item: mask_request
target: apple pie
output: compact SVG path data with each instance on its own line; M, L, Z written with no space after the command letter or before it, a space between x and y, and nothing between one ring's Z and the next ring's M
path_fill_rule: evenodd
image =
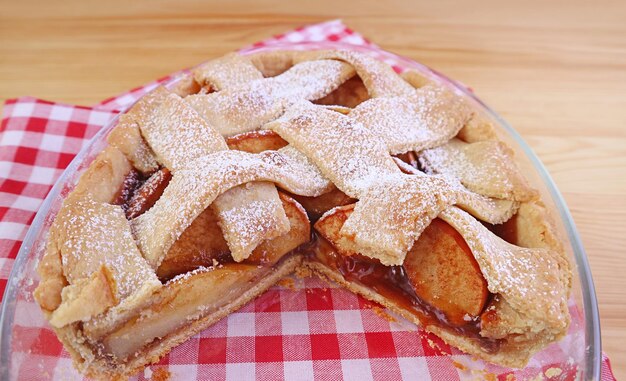
M48 321L80 370L97 379L122 379L157 361L174 347L252 300L293 272L316 275L382 305L475 357L508 367L523 367L534 353L565 335L570 321L567 302L571 286L571 269L552 221L538 194L521 173L511 149L500 140L488 117L455 91L412 70L398 75L389 66L365 55L349 51L276 51L245 56L233 54L203 64L169 88L158 87L121 115L107 139L108 145L89 166L63 204L50 229L45 253L38 268L41 280L34 294Z

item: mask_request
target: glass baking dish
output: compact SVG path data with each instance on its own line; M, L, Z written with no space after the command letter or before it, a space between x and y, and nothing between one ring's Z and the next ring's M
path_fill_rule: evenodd
M571 303L572 323L568 334L561 342L552 344L560 346L568 358L556 359L546 354L555 352L547 349L539 353L530 361L536 365L560 360L569 371L562 372L563 379L569 379L574 373L577 380L599 380L602 356L599 315L591 273L583 246L567 206L547 171L531 149L513 128L465 87L425 66L405 58L381 51L377 48L322 42L324 43L274 44L268 46L243 50L242 55L270 50L287 49L309 50L314 49L343 48L362 51L394 64L398 67L415 69L435 81L450 87L467 99L492 120L498 128L498 134L516 153L517 161L528 179L542 194L542 199L553 216L574 269ZM0 380L17 380L19 366L25 362L33 363L28 368L40 370L39 374L32 374L38 379L55 379L49 368L49 364L40 356L35 355L34 347L41 344L29 332L28 328L46 331L53 335L33 298L32 294L38 282L36 267L43 253L48 230L64 199L73 188L81 175L95 157L107 144L105 138L117 122L117 116L100 130L70 164L58 180L41 206L24 240L14 264L6 287L0 318ZM73 368L67 367L67 378L82 378ZM175 75L165 86L173 86L181 75Z

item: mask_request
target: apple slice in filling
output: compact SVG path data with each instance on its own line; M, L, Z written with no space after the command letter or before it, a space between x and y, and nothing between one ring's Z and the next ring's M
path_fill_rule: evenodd
M195 269L201 266L211 266L217 264L226 264L234 262L229 253L227 245L212 209L208 207L183 233L179 239L172 247L157 270L157 275L162 279L170 279L175 276ZM259 265L271 265L275 263L284 255L309 240L310 232L310 225L305 211L297 202L280 191L279 195L290 224L290 230L283 235L261 243L243 263Z
M441 219L434 219L408 253L403 266L384 266L377 261L343 249L340 244L342 236L341 229L345 221L353 211L353 204L336 208L318 221L314 226L322 237L332 245L336 252L322 262L337 268L347 280L356 281L388 297L392 297L399 305L406 306L427 304L431 307L418 307L421 311L429 315L424 324L429 324L436 320L442 326L460 327L474 325L484 308L489 295L486 282L469 248L459 233Z
M404 265L408 277L417 295L425 301L443 312L451 325L460 326L476 319L483 310L489 294L487 283L481 274L480 269L469 248L460 234L445 222L435 218L421 235L407 255Z
M157 272L162 279L170 279L155 296L155 303L137 312L124 323L100 340L104 352L119 360L125 359L148 346L160 345L161 339L169 337L192 322L208 318L208 324L198 323L200 328L207 326L239 308L295 269L301 260L301 256L285 256L290 252L310 239L310 225L304 209L295 201L282 193L278 193L290 222L290 231L281 236L262 243L249 258L240 263L235 263L228 253L227 248L215 219L206 211L188 228L170 251Z

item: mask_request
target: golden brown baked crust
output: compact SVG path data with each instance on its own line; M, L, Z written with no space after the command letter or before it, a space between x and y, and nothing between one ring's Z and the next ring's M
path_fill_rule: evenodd
M101 380L124 380L141 370L148 364L156 362L173 348L185 341L190 337L198 333L239 309L282 279L295 271L302 261L302 256L292 256L282 262L260 281L254 284L254 286L228 302L215 311L192 321L187 325L180 328L148 346L141 353L121 364L115 364L105 357L99 357L86 342L85 338L74 324L54 329L57 335L71 355L75 365L79 370L85 372L86 376ZM204 287L212 287L214 282L209 282ZM189 276L193 280L195 273Z
M570 321L567 306L572 273L549 214L516 165L511 149L497 139L493 126L463 98L415 70L398 76L388 65L351 51L283 51L244 56L231 54L200 66L170 90L159 86L122 115L108 138L109 145L91 164L66 200L53 225L39 270L42 279L34 296L80 370L100 379L125 378L167 353L172 347L244 305L302 264L317 274L381 304L439 336L452 345L488 361L507 366L522 367L533 353L563 336ZM462 329L450 329L450 322L419 318L405 302L350 278L306 250L292 250L311 239L308 215L319 222L315 227L338 258L363 258L382 269L404 266L406 255L428 255L411 249L435 218L453 232L479 270L474 276L487 285L489 296L467 322L481 327L471 336ZM488 348L481 338L498 344ZM160 308L165 303L178 306L174 309Z
M494 140L487 140L471 143L466 143L458 139L452 139L438 147L425 150L420 153L419 158L421 166L429 173L450 175L458 178L465 187L473 192L497 199L505 199L517 201L530 201L538 197L538 192L530 187L523 176L516 167L513 158L513 152L502 142Z

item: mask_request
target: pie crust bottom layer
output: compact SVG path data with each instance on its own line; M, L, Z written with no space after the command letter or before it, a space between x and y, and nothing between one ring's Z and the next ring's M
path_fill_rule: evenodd
M262 269L255 275L261 275L256 279L251 278L245 281L245 285L236 289L241 294L233 295L233 299L227 299L223 298L207 300L203 296L200 290L215 287L213 279L208 280L203 279L200 272L188 275L184 287L180 290L186 293L197 291L194 295L186 295L186 308L197 308L209 305L213 308L204 310L202 315L193 320L187 320L186 316L178 314L175 309L159 312L159 319L154 320L154 324L159 324L159 331L168 333L144 346L138 343L138 350L122 362L115 361L110 355L97 353L97 349L87 341L80 331L74 326L68 326L55 330L59 338L71 355L75 363L87 376L98 379L123 380L142 370L146 365L157 361L166 354L174 347L184 342L192 336L198 333L239 309L300 267L303 259L302 255L287 255L271 268ZM134 326L133 334L139 334L151 330L150 324ZM161 324L169 320L172 324L171 330ZM133 345L128 343L129 348Z

